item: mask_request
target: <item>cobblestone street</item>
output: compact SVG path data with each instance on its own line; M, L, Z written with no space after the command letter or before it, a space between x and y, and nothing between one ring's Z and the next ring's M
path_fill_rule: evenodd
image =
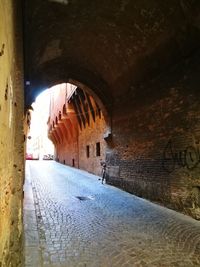
M134 266L149 267L167 267L180 266L185 267L200 266L200 223L186 216L136 197L130 194L108 185L102 185L98 177L83 171L68 167L52 161L26 161L26 176L24 210L25 246L26 267L31 266L38 267L42 266L61 267L130 267Z

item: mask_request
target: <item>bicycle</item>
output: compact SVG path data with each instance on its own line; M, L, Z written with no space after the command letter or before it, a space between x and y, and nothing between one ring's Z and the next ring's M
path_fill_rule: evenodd
M103 185L105 179L105 184L106 182L106 163L105 162L101 162L102 170L102 180L101 178L102 182Z

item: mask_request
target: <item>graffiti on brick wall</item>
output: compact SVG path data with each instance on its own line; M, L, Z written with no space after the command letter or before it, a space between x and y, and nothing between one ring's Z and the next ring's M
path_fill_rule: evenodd
M2 44L1 48L0 49L0 56L3 56L4 54L5 44Z
M200 146L199 144L186 146L185 148L181 150L176 148L175 144L173 143L171 139L170 139L166 145L163 152L163 159L162 161L163 169L168 172L172 172L177 168L186 168L189 170L193 170L198 167L200 167Z

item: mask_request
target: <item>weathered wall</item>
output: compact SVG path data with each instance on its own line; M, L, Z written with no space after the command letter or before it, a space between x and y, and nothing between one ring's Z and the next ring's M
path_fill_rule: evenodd
M101 175L101 167L100 162L105 160L106 143L104 139L104 135L107 129L107 125L102 112L100 111L99 107L92 97L83 92L79 87L71 96L71 90L66 91L72 86L68 84L66 85L59 85L51 89L50 113L49 122L49 136L55 146L56 160L64 164L86 170L95 174ZM96 143L100 143L100 149L99 154L96 153ZM86 146L89 146L89 158L86 152Z
M73 160L74 158L74 163L77 168L78 166L78 159L77 155L78 147L77 138L75 134L73 136L73 130L68 128L70 128L69 119L66 115L67 109L66 111L67 99L76 87L69 84L60 84L50 89L50 98L49 119L48 123L49 127L49 131L51 127L52 133L49 137L55 145L55 159L60 162L64 164L71 166L73 165ZM76 117L75 120L76 122Z
M182 63L153 81L141 87L139 93L133 97L129 94L125 95L121 102L120 109L117 104L113 117L113 140L111 144L114 149L111 149L107 155L107 161L110 166L109 173L109 182L125 189L142 197L161 202L176 209L181 210L199 219L200 219L200 127L199 119L200 115L199 85L200 83L198 61L200 56L197 54L192 58Z
M62 144L58 144L56 147L56 160L66 165L74 167L79 168L78 151L78 142L76 141L71 141L70 143L64 142Z
M78 140L79 146L79 165L80 169L83 169L100 176L101 174L101 167L100 162L105 160L106 146L106 142L103 138L104 134L106 130L106 124L103 116L101 113L101 117L97 116L96 117L95 122L90 118L91 122L89 126L86 126L83 130L79 132ZM100 156L96 156L96 143L100 141ZM86 146L89 146L89 157L87 157L86 148Z
M0 0L0 266L22 266L22 260L22 187L24 171L23 132L23 105L22 62L21 23L21 13L20 1L14 1Z
M91 123L81 130L80 128L76 140L71 139L67 140L63 140L61 144L56 145L56 157L59 162L67 165L86 170L97 175L101 175L101 167L100 162L105 160L106 143L103 138L106 128L106 124L103 115L100 117L97 116L95 122L90 118ZM96 156L96 143L100 141L100 156ZM89 157L87 157L86 146L89 146Z

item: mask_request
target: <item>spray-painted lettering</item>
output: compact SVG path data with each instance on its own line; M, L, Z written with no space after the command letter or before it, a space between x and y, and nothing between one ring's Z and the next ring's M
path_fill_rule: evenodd
M200 145L191 146L193 145L191 145L186 147L185 149L181 150L176 149L175 145L173 144L172 140L169 140L163 151L163 160L162 165L163 163L163 169L168 172L170 172L174 171L176 167L183 168L187 168L188 170L192 170L200 166Z

